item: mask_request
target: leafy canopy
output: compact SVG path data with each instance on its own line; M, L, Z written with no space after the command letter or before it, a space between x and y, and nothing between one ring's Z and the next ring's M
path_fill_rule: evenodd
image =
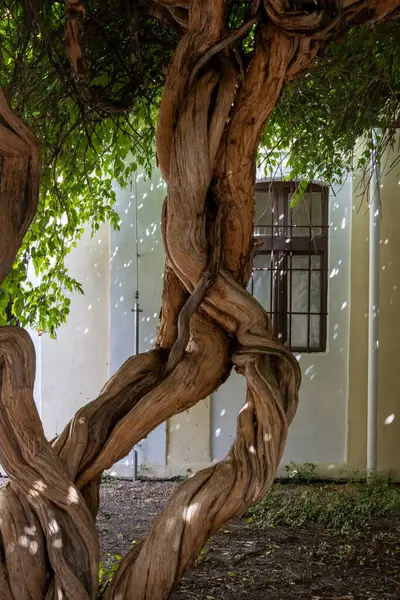
M65 3L47 0L34 4L17 1L6 2L0 9L0 81L14 108L34 130L41 143L42 157L41 190L37 215L24 241L12 271L0 289L0 324L16 321L53 335L60 324L66 321L70 306L69 292L84 293L81 284L70 276L65 266L66 257L88 227L94 234L105 221L118 229L118 216L113 207L115 200L115 183L125 186L139 165L149 173L154 149L154 126L165 70L176 42L175 37L141 12L128 13L123 3L113 5L112 14L118 16L109 21L110 6L101 2L89 2L84 48L87 55L88 68L86 77L80 80L74 77L65 53Z
M178 41L178 34L158 22L149 14L147 1L130 2L121 0L112 3L89 0L82 46L86 67L85 77L74 76L65 52L65 6L53 0L3 0L0 9L0 80L14 108L34 130L41 143L43 168L38 213L23 243L13 269L0 290L0 325L16 321L53 335L68 316L71 292L84 292L82 285L68 274L64 261L87 227L94 233L106 221L117 229L119 217L114 209L115 183L126 187L138 165L150 174L153 162L155 124L166 68ZM366 168L371 157L371 126L381 127L380 154L391 143L399 117L400 71L399 58L400 24L393 23L353 30L338 44L332 42L317 60L313 70L287 85L272 118L268 121L262 141L264 167L272 175L284 156L288 164L291 178L308 180L318 177L331 182L340 181L352 167ZM245 68L251 58L255 28L234 49ZM230 26L235 29L244 20L244 2L233 2ZM367 138L363 152L355 159L355 140Z
M400 125L399 101L400 97L400 27L398 23L385 23L375 27L367 26L351 30L341 43L331 43L317 59L311 71L287 85L272 118L267 124L261 145L266 149L265 168L268 173L274 173L283 155L286 159L290 179L319 179L332 183L341 183L350 170L368 171L374 146L372 138L372 128L378 129L377 156L382 156L389 145L394 143L396 130Z

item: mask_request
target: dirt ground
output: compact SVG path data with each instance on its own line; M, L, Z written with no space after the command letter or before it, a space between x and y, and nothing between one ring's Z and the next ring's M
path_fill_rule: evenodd
M400 523L377 521L369 532L352 538L332 535L324 530L278 528L263 532L258 531L243 518L231 521L208 543L196 565L185 577L171 597L172 600L279 600L303 599L312 600L357 600L400 599ZM109 568L116 554L124 554L134 540L138 540L146 534L151 524L177 485L173 482L139 482L115 481L103 484L101 492L101 510L98 518L104 567Z
M171 600L289 600L293 599L322 600L369 600L400 599L400 522L377 521L369 531L350 538L331 534L325 530L317 529L302 530L279 527L261 533L243 517L227 524L207 545L193 569L185 575L184 579L171 596ZM146 482L112 481L103 483L101 490L101 509L97 520L100 533L103 569L107 572L116 562L116 555L124 555L133 542L145 536L154 520L178 484L174 482Z

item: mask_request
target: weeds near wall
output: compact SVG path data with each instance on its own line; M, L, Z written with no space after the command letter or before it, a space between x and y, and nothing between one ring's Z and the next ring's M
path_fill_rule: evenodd
M287 484L275 484L265 498L255 507L249 510L248 522L261 529L282 526L301 528L319 526L336 533L354 533L358 530L364 531L373 520L382 519L400 518L400 489L384 480L376 476L367 484L365 480L357 479L355 475L350 483L343 484L322 483L322 484L312 483L316 478L311 464L304 470L304 465L301 470L290 465L291 472L295 471L295 475L291 478L297 485Z
M285 466L285 470L289 479L295 483L310 483L317 480L316 465L308 462L300 464L296 464L296 463L292 461L287 465Z

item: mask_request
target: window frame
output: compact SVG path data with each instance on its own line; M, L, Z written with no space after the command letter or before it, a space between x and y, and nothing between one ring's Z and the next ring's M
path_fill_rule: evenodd
M295 226L291 222L288 195L294 192L297 186L294 182L277 180L256 182L255 192L267 192L271 194L273 211L270 225L259 225L268 228L272 234L256 235L256 246L255 255L270 255L271 267L265 270L271 270L271 287L274 291L274 298L275 310L271 316L274 329L282 342L295 352L318 353L327 352L328 307L328 263L329 241L329 186L322 184L310 183L304 194L315 192L321 193L321 225L311 226L312 212L309 225L301 225L302 229L308 228L309 232L308 236L292 236L291 232ZM306 313L296 313L291 310L292 296L292 277L293 271L300 271L304 269L288 269L288 262L292 256L303 256L308 258L308 268L303 270L310 274L308 278L308 309ZM292 315L301 314L308 316L307 346L292 346L291 342L292 328ZM314 270L320 272L320 292L319 313L311 313L311 274ZM311 346L311 315L318 315L320 319L319 342L317 346ZM321 256L319 269L314 269L311 264L312 256ZM283 226L274 220L274 214L283 214ZM317 236L312 231L317 228L321 231ZM253 273L252 275L251 290L253 294ZM285 277L280 277L279 272L283 272ZM278 235L273 235L276 228Z

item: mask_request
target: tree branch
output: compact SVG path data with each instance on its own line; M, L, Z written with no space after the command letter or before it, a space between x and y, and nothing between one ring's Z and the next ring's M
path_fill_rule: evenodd
M207 292L215 281L218 273L221 253L221 232L223 224L223 218L227 213L227 206L218 207L217 217L214 222L212 241L212 248L209 263L191 295L180 312L178 319L178 337L171 351L166 368L166 374L170 373L182 359L189 341L190 335L190 319L196 313L203 301Z
M246 34L253 26L261 21L262 16L259 12L247 22L231 33L223 38L216 44L205 52L194 66L189 79L189 89L191 88L196 77L199 72L213 56L220 52L227 47L231 45Z

